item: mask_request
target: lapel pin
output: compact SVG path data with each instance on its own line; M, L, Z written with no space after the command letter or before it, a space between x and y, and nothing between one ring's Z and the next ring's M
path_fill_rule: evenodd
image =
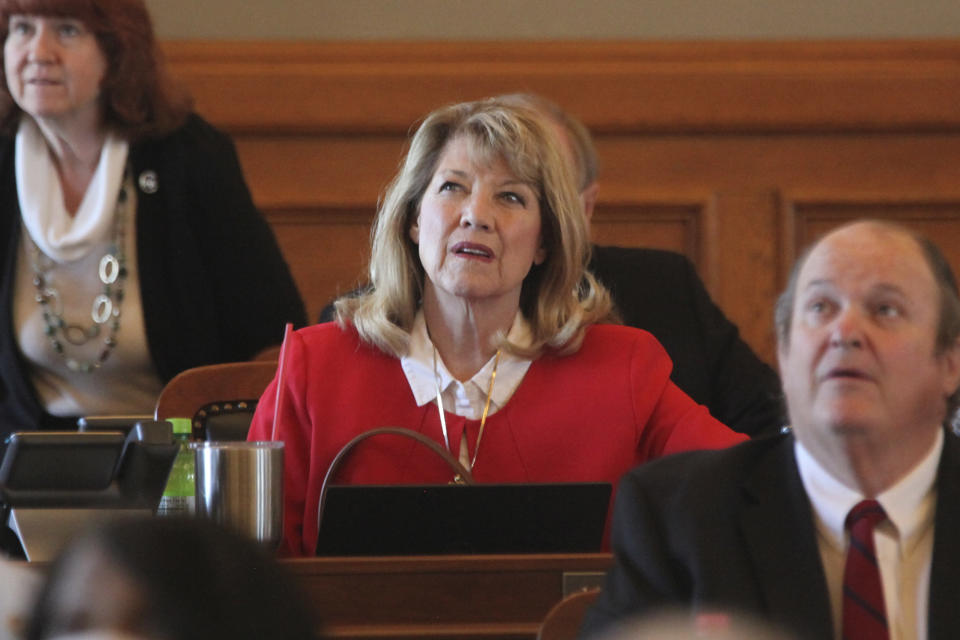
M138 176L138 184L140 188L144 193L151 194L155 193L158 189L158 177L155 171L151 170L145 170Z

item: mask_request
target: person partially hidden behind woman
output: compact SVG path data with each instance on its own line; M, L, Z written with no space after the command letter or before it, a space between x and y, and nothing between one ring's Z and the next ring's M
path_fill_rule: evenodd
M588 234L574 179L543 117L533 110L492 100L448 106L430 114L416 132L401 170L387 190L374 225L370 270L371 291L337 302L338 322L318 325L293 333L287 342L279 394L274 380L259 403L249 438L270 439L276 401L281 403L275 430L286 443L284 554L313 554L317 533L317 512L322 480L335 454L357 434L386 425L405 427L441 443L469 469L477 482L605 481L613 483L633 465L675 451L726 446L744 439L718 422L669 381L671 361L652 335L634 328L596 324L610 319L610 295L584 268L589 257ZM417 443L393 436L377 436L356 448L337 474L339 483L447 483L453 475L442 460Z
M190 112L189 98L173 89L162 66L149 15L142 0L0 0L0 39L4 40L0 110L0 300L5 311L0 322L0 439L10 430L75 424L77 414L149 414L165 381L186 368L217 362L243 360L281 340L285 321L306 324L302 302L270 229L253 204L230 139Z

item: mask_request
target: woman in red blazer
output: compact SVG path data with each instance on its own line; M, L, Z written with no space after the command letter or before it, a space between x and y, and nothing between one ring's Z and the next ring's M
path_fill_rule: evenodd
M600 324L612 320L610 296L585 268L589 258L589 238L574 179L550 127L537 112L493 99L444 107L429 115L415 134L402 167L385 194L373 229L369 291L337 302L337 321L301 330L287 339L280 390L275 380L259 402L249 439L281 438L286 442L284 554L313 554L316 539L318 502L325 474L338 451L356 435L377 427L398 426L417 432L444 447L479 482L616 481L628 468L649 459L680 450L726 446L745 438L721 425L669 381L671 361L652 335L636 329ZM449 465L414 441L394 436L377 436L356 448L338 473L338 483L446 483L454 477Z

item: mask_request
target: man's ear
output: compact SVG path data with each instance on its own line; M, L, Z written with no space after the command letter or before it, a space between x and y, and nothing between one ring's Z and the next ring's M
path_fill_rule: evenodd
M943 385L943 391L945 396L951 396L960 386L960 336L949 347L941 351L938 356L941 366Z
M591 221L597 197L599 186L597 182L593 182L580 193L580 197L583 207L585 215L588 225Z
M775 354L776 356L777 370L782 381L783 378L783 372L786 365L785 361L788 355L788 346L789 336L782 338L778 338L776 341L776 350Z

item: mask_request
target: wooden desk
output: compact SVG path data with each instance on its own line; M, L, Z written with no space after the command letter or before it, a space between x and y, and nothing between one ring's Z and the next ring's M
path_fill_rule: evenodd
M565 595L585 587L598 585L611 562L610 554L577 554L573 555L518 555L297 559L283 560L302 585L329 638L374 639L399 638L516 639L530 640L535 637L542 619L551 607Z

